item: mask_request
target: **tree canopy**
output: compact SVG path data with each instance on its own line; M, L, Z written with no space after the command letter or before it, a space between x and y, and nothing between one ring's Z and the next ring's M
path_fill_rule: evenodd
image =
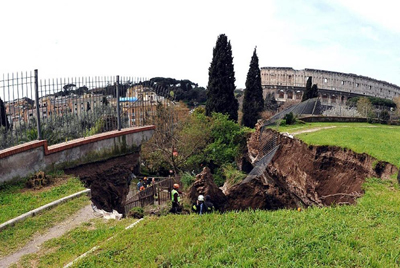
M171 92L173 92L173 97L175 101L182 101L186 103L190 106L195 106L198 104L205 103L207 98L206 91L204 87L198 87L198 84L186 79L184 80L178 80L173 78L155 77L149 80L150 84L154 87L161 88L163 89L171 95ZM163 95L162 93L158 95Z
M213 58L209 70L209 79L207 89L206 114L208 116L215 112L229 115L229 119L233 120L237 123L238 115L238 101L235 97L234 93L235 89L235 78L232 53L230 42L225 34L221 34L218 38L215 46L213 50Z

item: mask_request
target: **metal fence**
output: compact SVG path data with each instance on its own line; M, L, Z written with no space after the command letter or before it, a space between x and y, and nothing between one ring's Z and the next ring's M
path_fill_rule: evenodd
M147 205L152 205L156 204L161 205L159 204L165 203L171 200L171 195L172 187L175 182L174 178L168 177L141 191L137 193L127 200L126 200L124 208L125 208L125 215L134 207L143 207Z
M106 77L90 77L55 79L39 79L38 70L33 72L19 73L4 75L0 81L0 150L37 139L46 139L50 145L107 131L130 127L148 125L151 117L155 114L156 106L160 104L168 105L168 91L141 78L112 76Z

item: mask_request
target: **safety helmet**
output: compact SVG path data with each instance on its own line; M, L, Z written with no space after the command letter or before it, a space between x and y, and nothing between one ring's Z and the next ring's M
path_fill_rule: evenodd
M173 183L173 188L175 189L179 189L179 184L175 183L174 185Z
M203 195L199 195L198 197L198 201L204 201L204 196Z

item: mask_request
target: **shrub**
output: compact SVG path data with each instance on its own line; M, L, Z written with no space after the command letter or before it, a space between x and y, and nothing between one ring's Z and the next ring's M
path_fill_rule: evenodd
M144 217L144 209L141 207L133 207L129 212L127 216L130 217L137 218L139 219Z
M195 180L195 176L194 176L188 172L184 172L181 176L180 180L181 180L184 189L188 188Z
M234 184L243 180L246 176L246 174L239 170L232 164L227 164L222 167L222 168L224 176L226 179L226 181L228 181L232 184Z
M285 120L287 125L291 125L295 123L296 120L294 114L291 112L285 115Z

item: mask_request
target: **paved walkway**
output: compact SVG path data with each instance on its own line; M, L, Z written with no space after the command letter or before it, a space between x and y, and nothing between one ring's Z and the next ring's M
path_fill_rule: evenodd
M65 233L81 224L81 223L86 222L95 217L93 210L90 204L89 204L70 217L66 220L49 229L45 234L34 236L31 241L22 248L16 252L15 252L10 255L6 256L0 260L0 268L7 267L16 262L24 255L34 253L39 251L40 247L45 241L62 236Z

